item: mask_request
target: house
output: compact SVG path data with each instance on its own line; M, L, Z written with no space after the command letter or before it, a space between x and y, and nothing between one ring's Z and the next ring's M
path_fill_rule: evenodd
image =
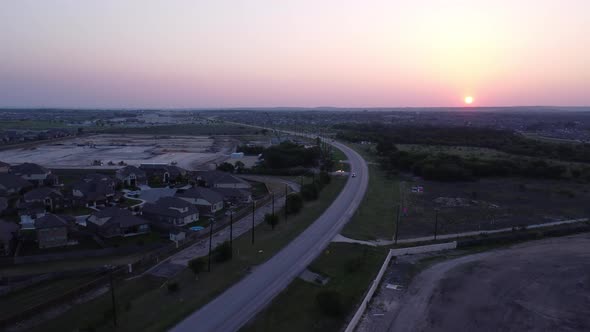
M114 179L106 175L94 174L87 176L83 179L71 185L72 193L74 200L80 205L89 206L106 205L115 198L116 193L115 188L116 184Z
M71 202L68 201L59 190L47 187L40 187L32 190L24 194L23 199L24 203L42 203L45 207L47 211L53 211L63 209L71 206Z
M213 190L219 193L223 196L224 201L235 204L239 204L250 203L252 200L252 196L250 191L242 189L230 188L213 188Z
M179 179L183 178L187 172L185 169L175 166L164 164L141 164L140 169L144 171L146 175L149 180L164 183L175 182Z
M49 186L57 185L58 181L57 176L53 175L51 171L37 164L31 163L24 163L22 164L13 166L10 168L10 172L15 175L19 176L24 179L38 186L48 185Z
M8 173L10 169L10 164L0 161L0 173Z
M169 239L174 242L177 243L184 241L186 238L186 232L182 230L178 229L174 229L169 232Z
M146 185L147 181L146 173L142 170L137 167L133 166L124 166L126 167L116 170L116 179L124 184L125 186L134 187L141 185Z
M251 189L251 185L246 181L242 179L232 175L226 172L216 171L197 171L195 178L199 184L201 184L207 187L222 188L250 189Z
M109 207L90 215L87 219L87 228L91 231L105 238L109 238L121 236L125 237L148 233L150 232L150 223L149 221L134 215L130 210L113 207Z
M20 219L21 229L35 229L35 220L36 220L46 215L47 213L45 205L41 202L36 202L28 203L20 201L18 207L18 212Z
M53 214L46 214L46 215L35 220L34 225L37 237L38 244L40 249L66 246L68 243L68 231L69 225L66 219L60 216Z
M224 206L222 193L221 194L211 189L203 187L194 187L189 189L182 192L177 192L176 197L196 206L201 214L206 215L214 215L218 211L222 210Z
M152 203L145 203L142 210L142 215L148 219L161 222L166 222L178 226L185 225L199 220L199 211L196 207L184 200L174 197L163 197Z
M21 193L32 188L33 186L31 183L18 176L14 174L6 173L0 173L0 193L7 195L12 195Z
M15 243L19 228L18 224L11 222L0 220L0 256L7 256L11 254Z

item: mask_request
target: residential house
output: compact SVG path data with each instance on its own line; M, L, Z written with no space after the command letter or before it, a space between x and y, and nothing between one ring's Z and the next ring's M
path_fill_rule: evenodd
M196 207L184 200L174 197L163 197L152 203L148 203L144 204L142 211L143 216L148 219L161 222L166 222L178 226L185 225L199 220L199 211Z
M19 228L18 224L12 222L8 222L0 219L0 256L7 256L11 254L15 243Z
M60 210L66 208L71 207L71 202L67 199L64 196L59 190L47 187L40 187L42 188L37 188L25 193L22 200L26 203L42 203L45 207L47 211L53 211Z
M18 176L14 174L6 173L0 173L0 194L5 195L13 195L21 193L32 188L33 186L31 183Z
M0 173L8 173L10 169L10 164L0 161Z
M201 184L207 187L220 188L229 188L244 189L248 190L251 189L251 185L246 181L242 179L232 175L230 173L218 171L197 171L195 178L199 184Z
M177 192L176 197L196 206L201 214L209 216L213 215L224 208L223 195L211 189L203 187L194 187L187 190L181 192Z
M187 172L185 169L175 166L164 164L141 164L140 169L144 171L149 181L154 181L164 183L174 182L178 182L177 180L185 176Z
M96 206L101 205L105 206L116 197L116 193L115 188L116 184L114 179L106 175L96 174L86 175L85 178L71 185L73 198L78 205L89 206Z
M135 187L141 185L146 185L147 181L146 173L138 167L132 166L126 166L116 171L116 179L122 183L126 186Z
M133 215L131 211L115 207L109 207L94 213L87 218L87 228L105 238L109 238L122 236L125 237L148 233L150 232L150 222L140 217Z
M234 204L241 204L250 203L252 200L252 196L250 191L242 189L230 188L213 188L213 190L219 193L223 196L224 201Z
M53 214L46 214L46 215L35 220L34 224L39 248L49 248L65 246L68 244L68 230L69 226L68 222L64 217Z
M18 212L20 219L21 229L35 229L35 220L36 220L46 215L47 213L44 203L40 202L36 202L28 203L21 201L18 205Z
M57 185L58 181L57 176L51 173L51 171L37 164L31 163L25 163L17 165L11 166L10 171L12 174L17 175L26 180L38 186L48 185L49 186Z

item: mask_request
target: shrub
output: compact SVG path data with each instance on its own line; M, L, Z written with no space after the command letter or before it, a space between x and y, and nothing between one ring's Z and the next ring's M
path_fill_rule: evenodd
M231 259L233 255L232 249L229 242L227 241L226 241L213 250L212 257L213 255L213 261L218 262L223 262L227 261Z
M199 273L204 271L207 264L204 257L200 257L190 260L188 263L189 268L192 270L194 274L198 276Z
M287 195L287 201L286 210L287 214L295 214L299 212L303 207L303 200L300 194L296 193L290 193L292 194Z
M316 185L314 184L306 184L301 187L301 194L304 200L308 201L317 200L319 196L319 191Z
M278 215L274 214L272 214L266 213L264 219L265 223L266 223L272 226L273 228L278 224L279 220L279 219Z
M167 285L168 292L171 293L177 292L179 290L179 286L177 282L169 282Z

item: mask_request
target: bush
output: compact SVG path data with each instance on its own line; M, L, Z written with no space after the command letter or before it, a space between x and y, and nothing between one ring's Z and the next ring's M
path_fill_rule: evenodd
M195 275L198 275L199 273L204 271L207 264L204 257L200 257L190 260L188 263L189 268L192 270Z
M234 172L234 170L235 168L233 164L226 162L223 163L217 166L217 170L225 172Z
M331 176L326 172L320 172L319 175L319 179L320 183L324 184L325 185L329 184L331 181Z
M279 223L279 219L278 215L274 214L272 214L266 213L264 219L265 223L266 223L272 226L273 228Z
M179 290L179 286L177 282L169 282L167 285L168 292L171 293L177 292Z
M295 214L299 212L303 207L303 200L300 194L296 193L290 193L292 194L287 195L287 201L286 210L287 214Z
M232 249L229 242L227 241L226 241L213 250L212 254L214 263L215 262L219 263L227 261L231 259L233 255Z
M316 295L316 302L323 313L328 316L335 317L341 316L343 313L343 308L341 298L341 294L336 291L322 291Z

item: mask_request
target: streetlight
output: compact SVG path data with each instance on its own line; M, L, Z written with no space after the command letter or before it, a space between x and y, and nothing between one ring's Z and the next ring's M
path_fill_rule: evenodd
M253 199L252 204L252 220L251 241L253 245L255 241L254 227L255 229L255 202Z
M233 210L230 206L230 240L230 249L232 252L233 254Z

